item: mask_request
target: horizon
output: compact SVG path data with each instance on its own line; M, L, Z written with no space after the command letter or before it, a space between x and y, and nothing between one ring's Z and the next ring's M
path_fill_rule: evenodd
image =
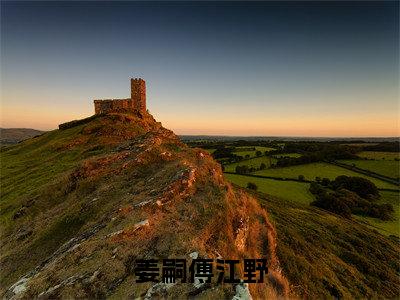
M336 139L355 140L359 139L364 141L362 142L367 142L364 140L371 139L387 140L394 139L400 139L400 136L288 136L258 135L222 135L214 134L216 135L200 134L176 134L177 136L182 137L191 137L196 138L194 137L217 138L249 138L253 139L257 138L268 139L283 139L287 138L306 139ZM22 127L0 127L0 129L6 130L10 129L15 130L20 129L35 130L45 132L53 131L59 129L42 130L34 128Z
M129 77L141 77L146 80L148 108L156 119L179 135L210 136L325 138L396 138L400 136L398 117L399 111L399 5L397 1L317 2L188 2L22 2L2 1L1 6L1 67L2 128L30 128L40 130L53 130L61 123L90 116L94 113L93 100L129 96Z

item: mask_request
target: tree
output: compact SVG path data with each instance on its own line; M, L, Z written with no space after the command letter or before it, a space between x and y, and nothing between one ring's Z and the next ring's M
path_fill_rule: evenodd
M328 178L322 178L321 184L324 186L328 186L330 183L330 179Z
M306 180L305 179L304 175L299 175L298 178L298 180L302 181Z
M215 159L228 157L232 157L233 155L234 148L232 147L218 147L212 154L212 155Z
M394 210L392 204L377 204L369 199L364 199L354 192L346 189L342 189L331 191L328 189L324 188L316 183L311 183L309 191L316 196L316 200L310 204L343 216L347 218L351 218L351 214L363 215L384 220L391 220L393 216Z
M316 182L319 183L321 182L321 178L318 176L316 176L315 179Z
M237 167L236 165L235 171L236 173L241 174L245 174L250 172L249 167L247 165L243 165L243 166L238 165Z
M341 189L346 189L354 192L363 198L371 198L371 196L375 197L379 196L379 192L375 184L369 180L361 177L353 177L342 175L336 178L332 183L332 187L336 190Z
M312 194L316 195L320 194L325 193L325 189L319 184L315 182L311 182L309 189L309 190Z
M325 193L321 193L317 195L316 200L311 203L311 205L327 210L347 218L351 218L351 211L346 202L343 198L339 198L332 194Z
M258 188L256 184L251 182L250 181L247 185L247 188L253 190L255 190L255 192Z
M258 157L262 155L262 152L258 150L256 152L256 156Z
M266 169L266 164L265 163L261 163L259 169L262 170Z

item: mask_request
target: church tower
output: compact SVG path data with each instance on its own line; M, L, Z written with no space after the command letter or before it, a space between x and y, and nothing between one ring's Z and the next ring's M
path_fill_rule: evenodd
M131 80L131 99L133 106L134 109L139 112L143 115L146 113L146 87L144 79L138 78L133 79L133 77Z

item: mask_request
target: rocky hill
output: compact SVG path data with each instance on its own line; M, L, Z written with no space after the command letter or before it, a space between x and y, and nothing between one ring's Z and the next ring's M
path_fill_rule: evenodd
M259 298L284 296L290 293L288 283L282 273L276 253L276 234L267 213L253 197L227 183L223 177L220 166L204 151L190 148L181 142L174 133L164 128L149 115L140 118L132 114L115 113L88 118L67 129L52 131L2 150L2 183L0 208L2 228L0 243L1 255L1 292L3 297L15 299L39 297L44 298L148 298L160 296L176 297L229 298ZM206 284L200 282L180 284L135 283L135 260L153 258L185 258L188 264L195 258L218 258L223 259L266 258L268 262L268 276L264 284L238 285L226 284L222 285Z

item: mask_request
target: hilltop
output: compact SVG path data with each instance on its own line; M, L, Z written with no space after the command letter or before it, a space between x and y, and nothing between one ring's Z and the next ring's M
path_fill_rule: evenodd
M276 254L276 234L267 214L254 198L230 185L224 178L220 166L205 151L190 148L181 142L174 133L164 128L149 114L139 117L133 113L110 113L105 115L98 115L73 123L70 128L52 131L2 150L1 196L3 200L0 204L2 228L1 245L1 293L8 298L30 298L40 296L46 298L71 297L97 298L110 297L114 298L165 296L203 296L213 298L231 298L239 291L247 294L248 288L239 289L230 284L211 286L204 284L182 284L172 285L148 283L135 284L134 261L140 258L186 258L189 264L193 258L218 258L225 259L268 258L269 274L267 283L250 285L252 297L281 296L288 294L288 284L281 271Z
M191 297L214 299L276 298L281 296L326 298L335 297L353 298L396 297L400 286L398 254L400 250L398 239L387 237L366 226L319 209L233 186L224 177L220 165L204 150L188 147L171 131L163 127L148 113L141 115L121 112L95 115L86 119L63 124L61 128L1 150L1 199L0 206L2 227L1 244L1 295L13 299L38 297L47 298L139 298L148 299L154 297L186 298ZM194 258L232 259L267 258L269 273L267 283L244 285L187 283L183 284L135 283L135 261L142 258L185 258L189 267Z

